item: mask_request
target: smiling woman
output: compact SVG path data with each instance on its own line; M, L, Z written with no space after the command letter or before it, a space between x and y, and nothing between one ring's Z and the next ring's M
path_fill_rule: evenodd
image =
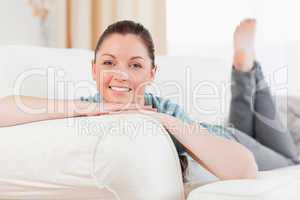
M157 68L155 64L154 45L149 31L141 24L131 21L124 21L117 22L109 26L100 37L95 52L95 56L92 66L92 75L97 85L98 93L94 96L75 101L69 100L62 101L30 97L21 97L11 96L1 99L0 108L10 115L0 116L0 126L8 126L36 121L81 116L86 116L110 114L115 114L116 110L125 113L142 113L150 116L160 122L170 135L176 148L181 160L182 173L185 182L186 171L188 164L184 153L188 153L192 158L221 180L247 178L256 178L257 168L253 154L246 148L237 142L230 139L229 133L224 133L221 137L211 134L215 130L203 125L200 125L189 117L179 105L175 104L169 100L145 92L145 87L154 80ZM26 113L21 110L16 103L16 99L31 107L44 107L50 104L54 103L59 107L64 107L63 112L59 112L36 114ZM235 163L236 159L240 162Z
M95 102L108 102L119 103L125 105L132 104L136 104L140 106L148 105L157 110L159 112L147 112L143 111L144 114L149 115L161 122L166 129L170 134L180 156L181 164L184 180L187 166L187 159L181 154L187 152L199 163L214 174L221 179L244 178L254 178L256 173L256 167L254 159L250 152L239 144L235 142L223 139L207 133L207 129L200 128L200 126L192 120L189 117L179 106L166 99L165 100L150 93L145 93L145 87L154 80L157 68L155 64L154 45L150 34L147 29L140 24L130 21L118 21L111 25L104 31L97 44L92 70L93 74L93 78L97 83L98 94L93 98L88 97ZM230 151L222 151L227 160L219 158L211 159L216 150L210 149L215 146L223 149L230 148ZM232 167L228 170L223 167L231 164L230 158L234 159L235 156L241 157L242 162L240 168ZM131 113L137 111L122 111L126 113ZM206 151L206 157L200 152ZM205 140L205 145L200 142Z
M99 40L96 48L94 62L92 67L93 77L97 84L97 88L104 100L108 102L121 103L125 104L132 103L136 103L140 105L144 105L144 95L145 87L154 80L156 69L154 62L154 46L149 32L140 25L138 23L137 25L130 21L122 21L108 27Z

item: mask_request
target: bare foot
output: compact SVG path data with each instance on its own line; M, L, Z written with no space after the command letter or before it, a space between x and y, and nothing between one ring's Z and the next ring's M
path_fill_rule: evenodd
M254 47L254 43L256 27L256 20L254 19L246 19L242 21L241 21L239 25L237 27L234 33L234 60L233 64L236 70L238 70L244 72L250 71L252 69L255 58Z

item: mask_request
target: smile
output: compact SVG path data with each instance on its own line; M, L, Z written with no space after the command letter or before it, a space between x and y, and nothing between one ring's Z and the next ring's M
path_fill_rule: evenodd
M109 87L109 88L115 91L120 92L128 92L132 90L131 88L125 87L110 86Z

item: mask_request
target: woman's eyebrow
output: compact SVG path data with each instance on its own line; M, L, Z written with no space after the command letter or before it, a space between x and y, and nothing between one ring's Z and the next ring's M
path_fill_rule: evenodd
M146 60L142 57L140 56L135 56L130 58L132 59L130 60L137 59L141 59Z
M101 57L104 56L109 56L115 59L117 57L112 54L106 53L105 53L101 55ZM135 57L131 57L130 60L139 59L146 60L142 57L140 56L133 56Z
M117 58L115 56L111 54L106 53L101 55L102 56L109 56L115 58Z

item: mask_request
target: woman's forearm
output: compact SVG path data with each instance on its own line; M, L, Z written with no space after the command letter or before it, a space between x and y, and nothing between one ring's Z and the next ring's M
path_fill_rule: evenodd
M209 134L207 130L198 128L193 134L188 134L188 137L183 138L188 144L187 148L196 160L197 161L218 177L223 180L230 179L239 179L250 178L248 179L256 178L257 170L257 166L254 157L250 151L240 144L236 142L216 136ZM198 123L197 125L199 127Z
M233 179L256 178L257 170L257 166L253 154L247 149L238 143L233 141L209 134L208 130L201 127L197 124L185 124L179 121L176 123L170 123L169 131L176 137L176 139L186 147L188 153L199 163L222 180Z
M8 96L0 99L0 127L12 126L14 125L32 122L46 120L64 118L71 117L80 116L80 110L86 109L90 104L85 102L78 101L60 100L54 100L42 98L25 96Z

